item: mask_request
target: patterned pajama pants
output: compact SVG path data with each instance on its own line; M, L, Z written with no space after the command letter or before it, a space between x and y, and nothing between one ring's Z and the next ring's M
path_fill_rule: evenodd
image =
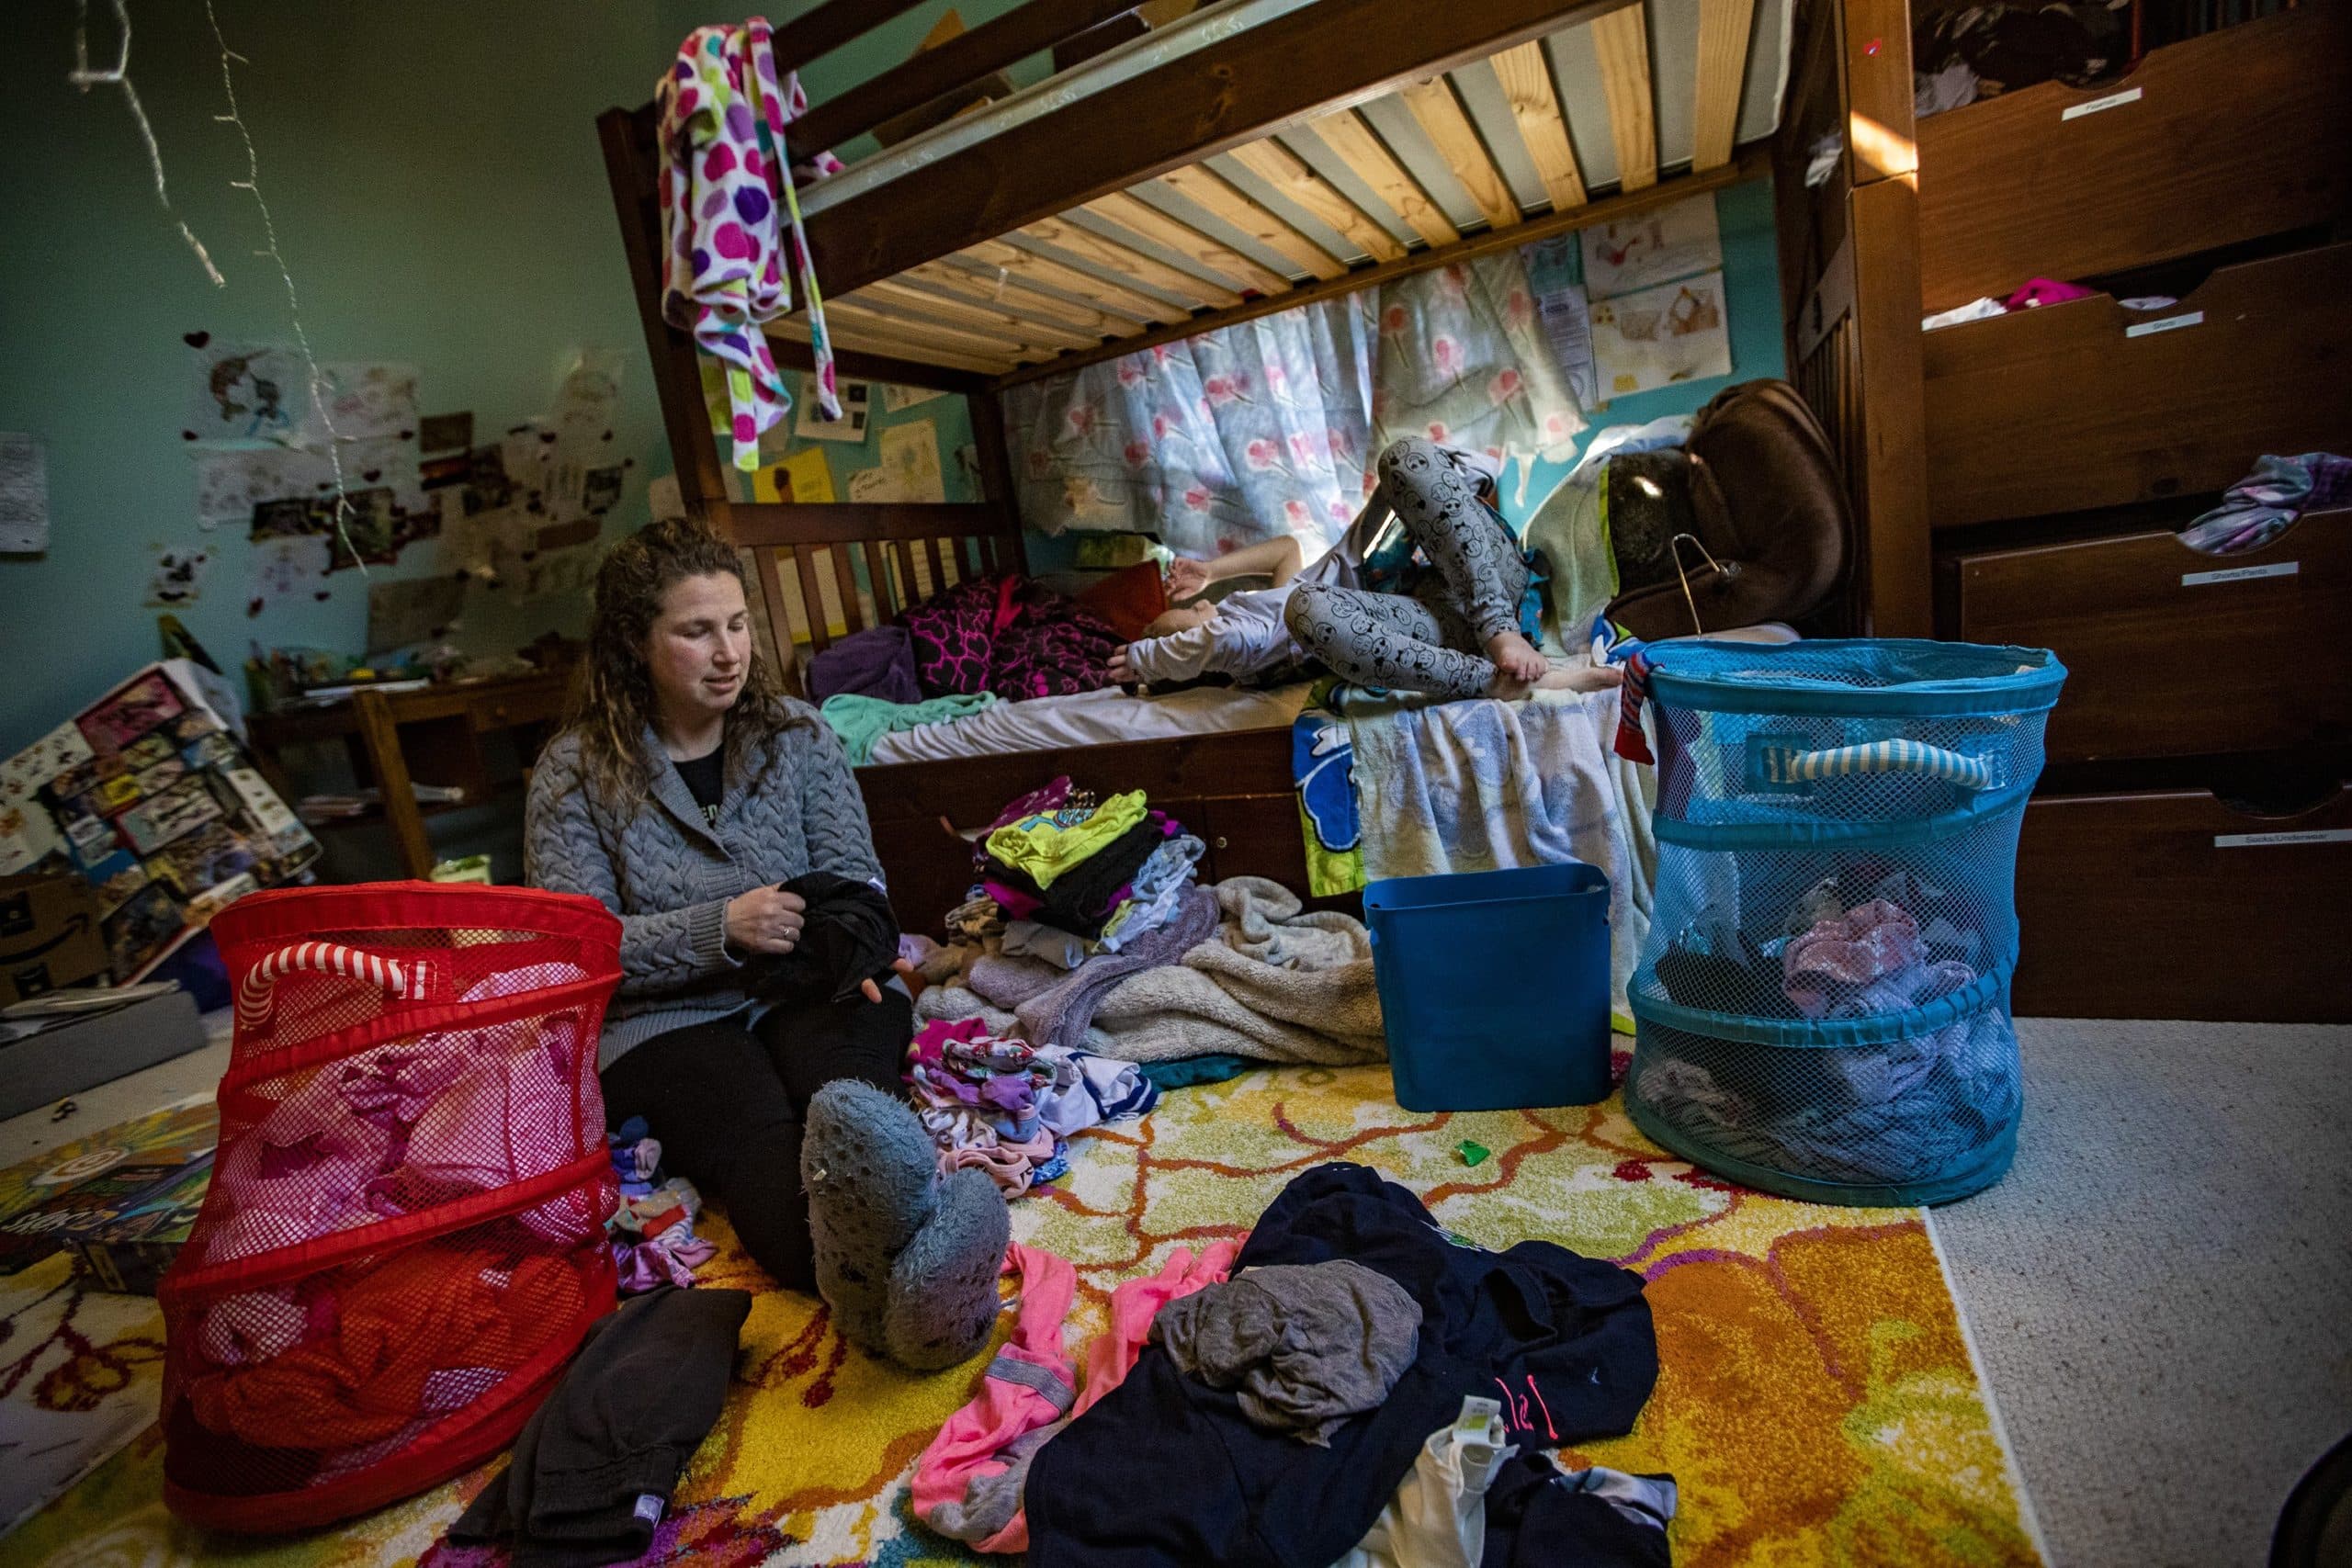
M1300 644L1326 667L1350 683L1463 698L1485 695L1497 670L1482 651L1489 637L1518 628L1519 608L1530 577L1517 543L1478 496L1479 475L1426 439L1408 436L1390 445L1377 459L1378 482L1411 541L1435 568L1408 596L1315 583L1298 586L1285 606L1286 626Z

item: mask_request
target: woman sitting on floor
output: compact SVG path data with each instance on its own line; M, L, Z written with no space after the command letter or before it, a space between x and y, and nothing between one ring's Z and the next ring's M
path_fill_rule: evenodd
M1274 587L1229 594L1216 604L1172 610L1151 626L1152 636L1112 656L1111 673L1120 682L1170 683L1215 673L1246 681L1312 660L1352 684L1455 697L1521 698L1535 689L1599 690L1621 678L1614 668L1554 669L1534 646L1540 611L1533 570L1496 506L1496 476L1479 458L1417 437L1396 440L1379 456L1374 493L1337 546L1302 569L1295 539L1270 541L1206 563L1179 559L1168 572L1170 593L1197 594L1213 581L1256 571L1271 572ZM1402 540L1383 545L1392 513L1402 525Z
M862 797L839 741L808 705L781 695L752 649L741 569L733 548L700 524L658 522L616 547L596 577L586 674L572 723L539 756L526 805L526 877L534 886L593 897L621 918L621 980L599 1043L600 1075L609 1120L643 1117L671 1168L721 1205L752 1258L787 1289L822 1289L846 1337L915 1365L948 1365L984 1340L995 1310L994 1279L1010 1224L993 1185L977 1170L940 1181L928 1133L899 1100L913 1021L876 859ZM797 882L856 932L820 945L863 972L814 976L791 964L812 919L808 897L781 884Z

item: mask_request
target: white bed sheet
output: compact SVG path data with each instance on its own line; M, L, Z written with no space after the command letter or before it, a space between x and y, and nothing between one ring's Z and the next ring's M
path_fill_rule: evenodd
M1290 726L1305 706L1312 683L1298 682L1269 690L1201 687L1159 696L1135 696L1114 687L1074 695L1001 703L968 717L888 734L874 748L872 765L938 761Z

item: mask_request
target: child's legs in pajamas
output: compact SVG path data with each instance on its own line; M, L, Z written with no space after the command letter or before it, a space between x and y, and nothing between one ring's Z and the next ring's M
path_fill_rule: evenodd
M1487 695L1498 674L1495 663L1474 650L1478 642L1457 613L1438 595L1434 605L1419 598L1320 584L1295 587L1284 607L1285 624L1302 646L1320 662L1349 683L1464 698Z
M1449 600L1476 637L1473 646L1482 648L1502 634L1518 634L1521 604L1530 575L1516 541L1478 498L1476 474L1457 465L1444 450L1419 437L1404 437L1385 447L1377 460L1378 476L1390 504L1416 546L1438 570Z

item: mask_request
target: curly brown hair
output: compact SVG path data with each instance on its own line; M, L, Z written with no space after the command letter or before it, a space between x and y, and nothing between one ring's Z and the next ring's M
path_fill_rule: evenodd
M734 548L703 520L682 518L655 522L618 543L602 562L595 580L587 652L574 693L569 726L580 738L583 771L592 790L606 803L624 803L641 797L651 781L642 734L657 716L645 649L666 592L680 581L723 573L743 582L743 570ZM724 731L729 773L745 751L796 723L755 640L738 699L727 716Z

